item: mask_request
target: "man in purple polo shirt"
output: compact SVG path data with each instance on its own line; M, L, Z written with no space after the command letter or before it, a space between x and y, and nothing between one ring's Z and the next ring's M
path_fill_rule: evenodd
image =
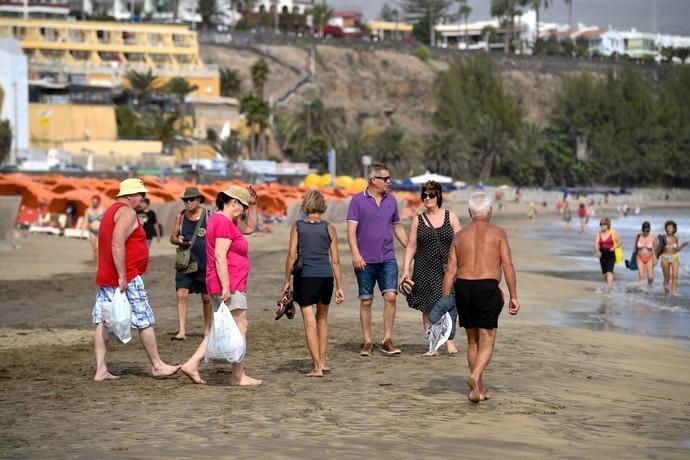
M351 249L353 264L358 284L360 303L360 318L364 342L360 355L369 357L373 351L371 335L371 310L376 282L384 298L384 337L379 349L386 355L396 355L401 353L395 346L391 338L396 311L398 268L393 243L393 234L404 247L407 243L407 234L400 222L396 200L390 193L390 173L385 165L375 164L370 167L370 174L368 186L365 190L352 198L347 212L348 230L348 241Z

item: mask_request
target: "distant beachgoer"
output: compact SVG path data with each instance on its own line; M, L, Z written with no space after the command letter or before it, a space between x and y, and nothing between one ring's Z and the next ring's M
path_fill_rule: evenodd
M646 278L649 285L652 285L654 280L653 269L657 262L657 258L656 254L657 248L657 244L656 239L650 234L651 228L651 224L648 222L643 222L641 230L643 232L637 235L634 247L635 247L639 277L641 283Z
M301 257L303 262L301 271L293 276L294 300L300 307L303 319L307 346L313 361L313 370L306 375L312 377L322 377L324 373L330 371L326 361L326 354L328 342L328 313L335 282L335 299L337 304L341 304L344 300L336 227L321 218L327 207L324 197L319 191L313 190L306 193L301 206L307 217L293 224L290 235L289 248L285 265L285 280L283 286L283 293L290 292L290 276L297 257ZM316 316L312 307L316 305Z
M86 209L82 222L82 231L83 233L88 231L88 239L92 247L93 259L97 261L98 255L98 237L100 225L106 210L101 205L101 199L99 195L94 195L91 199L91 206Z
M396 311L398 269L393 242L394 235L403 246L407 245L408 236L400 221L396 200L390 192L390 171L385 165L375 164L370 167L370 175L367 188L351 198L347 213L348 231L348 242L351 249L353 266L357 279L360 303L360 319L364 344L360 352L360 356L371 356L373 349L371 334L371 310L375 286L377 282L384 299L384 335L379 350L386 355L397 355L402 352L392 342L392 334Z
M181 198L184 204L184 210L178 214L170 236L170 243L184 249L191 247L191 255L197 266L197 271L181 270L176 270L175 278L178 318L178 330L170 340L182 341L186 339L186 322L189 293L197 293L201 296L203 308L204 328L204 336L210 331L212 316L212 308L206 285L206 268L207 264L206 245L206 236L208 221L208 212L202 205L206 199L202 196L197 187L186 187Z
M428 181L422 186L421 195L425 211L415 219L412 220L400 280L410 279L410 267L414 258L414 268L411 279L415 282L407 299L409 307L421 311L424 330L428 331L431 325L429 317L431 309L442 297L444 270L454 235L461 229L460 221L454 212L442 208L443 198L441 185L434 181ZM449 354L457 353L457 349L452 340L447 340L446 345ZM423 356L430 356L438 354L426 352Z
M520 308L517 293L516 273L513 264L507 235L503 229L490 223L492 215L492 200L485 194L480 192L471 196L469 200L469 211L473 222L455 235L449 255L448 268L444 280L443 295L449 295L454 288L460 326L465 328L468 341L467 356L470 373L467 382L469 389L468 399L475 403L489 398L489 393L483 379L483 373L492 358L498 325L498 318L504 305L505 300L499 284L504 275L509 292L509 314L516 315Z
M570 227L570 223L572 219L572 212L570 208L569 202L566 200L564 200L562 212L562 218L565 226L567 231L569 231Z
M538 212L535 202L530 202L528 206L528 211L527 216L528 214L528 220L529 220L535 223Z
M678 289L678 275L680 264L680 251L689 244L687 241L681 244L676 236L677 230L677 225L674 221L670 220L664 224L665 234L659 235L658 240L658 246L657 251L660 253L659 258L664 278L663 285L667 293L669 292L669 284L671 284L671 294L676 296Z
M579 206L578 211L578 215L580 222L580 233L584 233L586 230L586 225L588 217L588 213L587 208L585 203L580 203Z
M98 381L118 379L119 377L110 373L105 360L107 348L108 331L105 326L104 310L109 309L117 289L126 294L132 310L132 327L139 329L139 338L146 352L152 367L153 377L165 377L176 373L180 367L166 364L160 358L154 328L154 316L141 275L147 271L149 252L143 228L136 215L136 211L141 205L148 191L141 179L131 178L121 181L116 203L106 210L98 233L98 264L96 283L99 287L92 315L92 321L96 326L94 340L96 360L96 369L94 380Z
M518 187L515 192L514 199L515 203L519 203L521 199L522 196L521 189Z
M214 307L218 308L222 301L226 304L245 339L248 331L247 300L247 282L250 269L249 248L248 242L242 235L252 233L255 220L251 220L246 227L236 224L244 213L251 212L256 218L256 210L249 210L256 205L256 195L253 189L248 190L238 186L233 186L217 194L216 205L218 211L212 214L207 224L206 241L206 285ZM205 334L204 338L196 351L180 369L193 383L200 384L206 383L199 374L199 367L206 353L210 334ZM254 379L245 373L245 360L232 364L232 377L231 384L237 386L256 386L261 384L262 380Z
M148 247L151 247L154 236L159 244L160 241L160 230L156 214L150 207L150 200L145 197L142 208L138 210L137 215L144 228Z
M613 280L613 274L615 262L615 249L621 247L622 243L611 229L611 220L607 217L603 217L600 222L600 230L596 235L594 244L595 254L599 259L603 277L607 287L611 288Z
M503 190L497 190L495 193L495 200L498 204L498 207L499 211L503 211L505 207L505 194Z

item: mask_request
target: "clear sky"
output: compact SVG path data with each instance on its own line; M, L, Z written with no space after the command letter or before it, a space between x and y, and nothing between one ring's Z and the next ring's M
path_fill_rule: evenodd
M690 0L573 0L573 24L580 22L589 25L605 27L610 25L618 29L627 29L634 27L643 32L658 32L666 34L683 35L690 36ZM390 6L397 6L396 0L326 0L333 9L353 9L361 11L368 18L377 18L382 6L387 1ZM552 0L553 5L543 12L543 21L564 23L568 23L568 8L563 0ZM468 0L473 10L469 20L480 20L489 18L491 0Z

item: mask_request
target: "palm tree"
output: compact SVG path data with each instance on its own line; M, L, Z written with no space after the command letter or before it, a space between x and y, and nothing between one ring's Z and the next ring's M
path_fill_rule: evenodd
M340 139L344 121L341 113L335 109L326 107L319 98L305 100L302 110L288 114L286 117L285 129L282 135L282 143L281 147L284 151L288 151L298 155L306 151L309 141L313 137L318 136L327 139L331 146L335 145Z
M159 88L158 78L151 69L150 69L145 72L139 72L135 70L128 70L125 77L129 83L131 90L137 101L138 110L143 110L146 99L150 93Z
M178 115L180 119L179 127L182 134L184 132L186 111L185 99L187 95L197 90L199 86L190 84L187 80L181 77L174 77L165 84L163 88L166 92L177 97L179 106L178 111Z
M245 93L240 100L240 113L245 115L246 122L251 131L250 151L253 157L258 153L263 157L265 153L265 130L268 124L270 112L270 107L264 100L255 94L251 93Z
M472 7L465 3L460 6L458 13L461 18L464 18L465 26L465 37L464 35L465 49L469 48L468 47L468 18L472 11Z
M158 111L145 114L144 121L145 125L149 132L157 139L162 142L164 147L171 143L176 133L175 124L179 116L175 113L169 114Z
M323 31L324 26L330 18L333 12L325 3L320 5L315 5L310 9L309 14L311 14L314 31L318 31L320 36L323 36L324 32Z
M240 94L242 85L242 78L238 71L230 68L220 68L220 91L222 96L227 97L236 97Z
M491 15L500 19L501 25L504 29L507 25L510 29L510 39L508 33L505 34L505 52L509 52L511 43L514 39L514 34L515 16L522 14L518 7L524 6L529 0L491 0Z
M268 64L266 62L262 57L253 64L250 70L252 82L254 89L255 94L263 100L264 94L264 90L265 84L268 78L269 70Z
M568 6L568 17L569 29L572 29L572 0L564 0L564 1Z
M535 44L540 38L540 31L539 27L540 15L540 7L546 8L545 9L549 7L552 0L529 0L532 7L534 8L536 16L536 35Z
M216 2L216 0L199 0L198 2L197 11L200 15L202 19L202 26L205 31L211 23L212 17L218 13Z

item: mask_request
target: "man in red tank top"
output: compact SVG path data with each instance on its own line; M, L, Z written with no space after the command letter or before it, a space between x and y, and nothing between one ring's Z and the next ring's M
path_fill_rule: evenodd
M98 265L96 283L99 287L92 315L92 321L96 326L94 343L96 359L96 372L94 377L96 381L111 380L119 378L109 372L105 361L108 332L104 322L104 310L110 308L116 289L126 293L132 309L131 318L133 327L139 330L139 337L151 363L153 377L164 377L172 375L179 371L179 366L168 365L161 360L158 351L156 337L153 328L155 321L152 309L148 302L147 295L141 275L146 272L148 261L148 249L145 232L135 213L142 204L147 191L141 179L131 178L121 182L117 200L105 213L99 231L98 240Z

